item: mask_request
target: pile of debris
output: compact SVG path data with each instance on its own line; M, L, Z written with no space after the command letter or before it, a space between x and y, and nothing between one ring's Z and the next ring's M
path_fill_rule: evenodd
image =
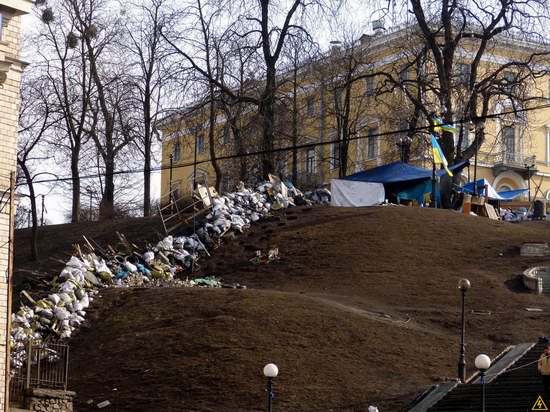
M241 233L252 224L273 211L294 205L294 198L303 196L299 190L288 187L277 178L259 185L256 191L248 189L241 183L237 191L214 199L211 211L198 225L193 236L168 236L143 252L125 239L124 235L117 233L120 242L115 249L109 246L104 250L92 240L84 237L87 254L76 245L76 254L70 258L61 272L52 282L52 288L48 296L35 300L25 292L27 304L21 306L19 312L12 314L11 359L13 368L21 368L26 357L25 343L28 339L41 340L52 333L68 340L85 320L86 311L101 287L117 286L162 286L167 285L185 287L223 287L221 280L214 277L206 277L192 280L175 277L188 268L192 269L199 257L209 255L208 250L215 246L222 236L230 230Z

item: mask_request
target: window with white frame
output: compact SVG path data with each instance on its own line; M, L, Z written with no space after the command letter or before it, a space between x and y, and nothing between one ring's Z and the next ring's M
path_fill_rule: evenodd
M467 85L469 81L470 73L470 65L465 63L457 63L455 67L456 84L461 85Z
M375 77L374 75L370 75L365 78L365 95L368 96L374 96L375 94Z
M516 146L515 137L516 139L515 126L504 126L502 129L503 148L505 159L508 161L514 161L515 157Z
M378 136L377 128L369 128L367 131L367 136L366 155L366 159L372 159L376 157L377 142Z
M309 116L313 116L314 114L314 97L312 96L308 96L306 102L306 115Z
M517 77L515 73L511 71L506 71L503 73L504 83L504 88L508 93L512 92L517 81Z
M305 164L305 170L307 174L315 174L316 172L316 154L314 149L309 149L306 151Z
M230 128L228 124L225 124L222 130L222 145L225 145L229 143L230 139Z
M197 136L197 144L196 151L197 149L197 154L202 153L205 151L205 138L203 134L201 134Z
M356 169L357 171L361 170L362 166L363 161L364 162L365 158L364 153L365 155L365 138L363 133L365 133L363 131L359 131L357 134L356 147L356 154L357 152L356 159Z
M173 157L173 161L179 161L181 158L181 145L179 141L176 141L174 145L172 157Z
M461 151L463 151L468 148L469 145L473 138L467 124L459 123L457 123L457 131L454 136L455 138L455 146L458 146L459 140L462 133L462 139L460 149L461 147Z
M547 153L546 160L550 165L550 124L546 126L547 140Z
M330 160L331 168L332 170L336 169L340 167L340 142L333 142L331 145L331 155Z
M171 189L170 187L171 192L171 196L172 200L177 200L181 198L181 180L176 180L171 182Z

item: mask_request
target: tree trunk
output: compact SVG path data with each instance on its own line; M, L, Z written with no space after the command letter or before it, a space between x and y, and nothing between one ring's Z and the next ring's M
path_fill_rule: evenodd
M105 160L105 188L100 205L100 219L113 219L114 217L114 161L111 157Z
M81 206L80 196L81 188L81 184L78 167L79 163L79 154L80 150L73 149L71 153L71 166L72 188L72 200L71 223L80 222Z
M31 207L32 227L30 247L31 249L31 258L34 262L38 260L38 250L37 246L38 228L37 210L35 193L32 178L30 173L24 162L23 162L18 159L18 163L22 170L24 174L29 190L29 195L31 203Z
M274 111L276 87L276 71L274 62L268 62L267 72L266 85L259 107L259 111L262 121L262 153L261 157L262 161L262 176L264 180L268 180L269 174L273 172L274 168L273 154L274 132Z
M144 141L144 168L143 175L144 177L143 214L145 218L151 216L151 202L150 191L151 183L150 179L151 173L151 113L150 103L151 95L149 88L149 84L147 84L145 89L144 100L144 126L145 130Z

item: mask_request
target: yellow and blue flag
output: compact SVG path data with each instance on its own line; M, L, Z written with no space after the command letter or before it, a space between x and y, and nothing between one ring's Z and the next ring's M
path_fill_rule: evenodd
M449 176L453 176L452 172L448 169L448 165L447 161L439 144L436 139L432 134L431 136L431 140L432 144L433 152L434 163L439 164L437 163L442 164L443 168L446 170L449 175Z
M434 122L437 126L434 126L434 130L439 131L444 130L448 131L452 133L456 133L458 131L452 125L448 124L443 124L443 122L438 116L434 115L433 116Z

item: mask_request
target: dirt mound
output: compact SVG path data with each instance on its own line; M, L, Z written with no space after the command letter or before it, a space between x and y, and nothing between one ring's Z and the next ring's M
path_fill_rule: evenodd
M274 362L281 372L275 382L277 411L365 411L369 405L377 405L381 411L400 411L432 384L456 375L460 329L460 295L456 282L466 276L473 285L467 296L467 354L468 374L474 372L473 359L481 352L494 356L510 344L536 340L537 336L550 334L546 318L550 307L549 297L529 294L516 278L527 266L550 265L550 259L519 257L518 246L523 242L548 241L548 223L514 224L467 216L449 211L407 207L379 207L356 209L308 207L289 209L252 227L248 232L225 240L209 259L200 260L201 271L192 276L217 275L229 282L248 286L247 290L145 289L103 289L84 328L71 344L70 388L78 392L78 410L96 409L85 402L109 400L114 411L241 411L264 410L267 397L262 370L264 364ZM65 226L65 237L52 244L49 253L70 252L69 239L89 232L93 227ZM138 236L155 236L153 227L135 221L122 230L130 240ZM251 262L257 249L265 253L277 247L282 259L260 264ZM19 253L23 236L16 234L17 269L28 269L29 265ZM108 240L109 224L94 232L98 238ZM544 312L526 312L525 307L540 307ZM52 261L41 268L52 269Z

